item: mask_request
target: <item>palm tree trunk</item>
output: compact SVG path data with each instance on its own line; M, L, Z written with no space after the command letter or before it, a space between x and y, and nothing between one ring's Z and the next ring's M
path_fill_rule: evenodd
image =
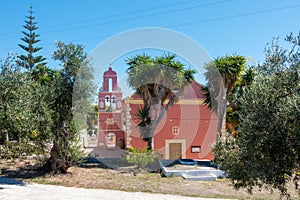
M149 137L147 141L148 145L147 143L147 150L153 150L153 145L152 147L153 141L153 137Z
M154 148L154 144L153 144L155 129L160 121L161 121L164 116L166 112L166 109L162 106L161 106L159 114L158 113L158 106L154 106L155 115L150 124L146 127L143 128L145 128L144 131L148 132L145 134L147 137L146 142L147 140L147 149L149 150L153 150ZM148 113L151 114L151 111Z
M225 87L223 90L221 89L217 98L218 104L218 108L217 112L218 118L217 135L217 139L225 137L226 127L226 110L227 98L226 93L227 89Z

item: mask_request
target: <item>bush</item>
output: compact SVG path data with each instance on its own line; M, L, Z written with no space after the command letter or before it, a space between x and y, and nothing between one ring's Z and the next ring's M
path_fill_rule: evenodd
M126 149L128 153L127 155L123 156L124 159L130 163L131 163L137 166L138 169L149 169L147 168L151 165L150 164L158 162L158 160L162 158L162 156L159 152L155 152L152 150L141 149L135 148L129 148L131 149Z
M26 141L28 142L9 141L5 141L4 145L1 145L0 150L0 157L4 159L21 158L19 157L31 155L35 154L36 155L40 155L44 154L44 150L42 145L35 144L32 142Z

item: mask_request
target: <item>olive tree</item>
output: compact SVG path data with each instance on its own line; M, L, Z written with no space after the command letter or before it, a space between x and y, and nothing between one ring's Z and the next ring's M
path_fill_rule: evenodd
M92 69L89 64L84 48L80 45L71 44L66 44L62 42L57 42L57 49L53 54L53 58L61 62L61 67L53 83L53 94L51 107L53 111L53 115L54 125L52 129L53 133L53 146L51 150L50 157L44 166L44 169L53 173L63 173L67 172L68 168L81 159L83 155L79 140L79 130L83 127L82 124L86 123L87 115L87 108L91 108L90 100L94 91L94 87L92 83L93 76Z
M239 116L240 120L238 128L239 133L236 137L231 136L224 141L220 141L215 150L216 160L226 172L236 188L246 187L250 193L254 186L267 186L281 190L282 195L289 197L286 185L292 179L299 192L300 162L300 131L299 127L300 121L300 70L299 37L291 35L285 39L291 44L290 50L279 45L278 39L273 41L265 50L265 59L264 63L256 67L256 75L251 86L247 88L239 99L240 107Z

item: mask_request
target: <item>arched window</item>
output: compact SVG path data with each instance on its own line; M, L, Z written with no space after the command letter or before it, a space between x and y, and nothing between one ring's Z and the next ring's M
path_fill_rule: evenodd
M115 111L116 109L116 97L114 94L111 99L111 107L112 111Z
M106 95L105 98L105 109L108 113L110 110L111 104L111 100L109 95Z
M173 126L172 129L172 135L179 135L179 127L177 126Z
M109 92L112 92L113 90L113 82L112 78L109 78L108 82L108 86Z

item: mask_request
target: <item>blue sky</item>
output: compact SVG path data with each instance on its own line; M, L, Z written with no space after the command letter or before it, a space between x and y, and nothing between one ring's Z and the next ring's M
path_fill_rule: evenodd
M57 68L57 64L51 60L51 54L55 49L55 41L60 40L66 42L70 42L82 44L87 52L91 52L95 47L113 35L132 29L148 27L158 27L167 28L181 33L193 39L204 48L212 58L228 55L235 53L252 59L247 63L254 64L263 60L263 51L266 44L271 41L273 37L279 37L282 41L286 35L292 32L296 34L300 31L300 0L178 0L112 0L108 1L92 0L81 1L77 0L54 0L48 1L44 0L2 0L1 9L0 57L4 59L10 50L18 55L24 52L16 45L21 42L22 33L25 17L28 13L29 6L32 4L38 26L41 42L37 44L44 48L39 52L47 58L50 67ZM126 69L125 63L118 62L121 71Z

